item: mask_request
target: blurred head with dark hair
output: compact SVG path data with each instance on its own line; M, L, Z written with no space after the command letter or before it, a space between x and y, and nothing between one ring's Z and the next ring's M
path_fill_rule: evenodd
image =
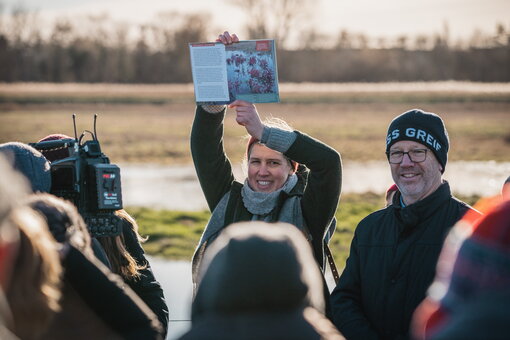
M267 223L259 222L240 222L227 227L211 245L205 255L198 272L199 284L196 297L192 307L192 328L182 339L199 339L203 338L226 339L236 339L245 337L248 333L253 339L278 339L282 338L297 339L344 339L323 315L324 307L323 282L318 266L313 256L311 247L298 229L287 223Z
M92 254L91 239L85 223L74 205L70 202L49 194L41 193L29 196L27 205L40 214L46 221L49 229L55 240L61 244L69 243L81 251L87 254Z
M324 303L321 276L310 247L302 234L297 228L285 223L270 224L263 222L246 222L234 224L226 228L211 245L206 254L199 270L199 284L192 315L196 316L211 309L225 313L255 310L275 310L311 306L320 311L324 311Z

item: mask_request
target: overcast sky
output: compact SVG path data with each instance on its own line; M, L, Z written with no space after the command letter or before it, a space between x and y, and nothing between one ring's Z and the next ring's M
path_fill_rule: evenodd
M510 0L314 0L313 21L309 22L317 31L336 35L342 28L354 32L362 32L372 36L397 36L401 34L429 34L442 32L444 23L448 22L450 37L454 39L469 37L476 28L490 34L494 32L496 23L502 23L506 29L510 31ZM176 10L182 12L193 12L200 11L211 15L211 28L224 27L235 32L242 32L244 14L226 0L57 0L0 0L4 5L4 13L8 13L14 3L22 3L25 8L38 10L39 15L50 22L54 17L108 13L113 20L134 23L149 23L158 12Z

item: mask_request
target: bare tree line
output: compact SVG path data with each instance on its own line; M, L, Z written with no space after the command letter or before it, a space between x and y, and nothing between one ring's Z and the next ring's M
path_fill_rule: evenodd
M290 31L299 27L300 13L297 9L310 5L310 0L285 0L273 1L273 10L268 12L269 1L239 0L228 0L244 11L252 14L252 19L246 25L247 39L274 37L280 49L278 53L280 81L304 82L389 81L449 80L492 81L505 82L510 80L510 31L501 24L496 24L494 33L488 34L477 31L466 41L450 42L447 23L441 34L396 37L396 39L376 38L343 30L335 37L325 37L320 33L307 29L297 48L286 48ZM57 20L46 33L35 15L16 7L7 21L6 16L0 16L0 81L73 82L164 83L183 83L191 81L187 42L208 41L210 37L207 17L203 14L162 13L150 23L135 26L113 22L107 15L87 17L86 21ZM333 44L325 48L318 43L329 39ZM273 15L273 20L265 20L269 15Z

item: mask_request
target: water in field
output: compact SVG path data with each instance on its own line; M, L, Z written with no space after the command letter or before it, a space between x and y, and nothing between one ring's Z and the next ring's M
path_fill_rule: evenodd
M163 209L197 211L207 209L207 205L201 190L192 165L180 166L170 166L151 164L140 165L124 164L121 168L123 200L125 206L142 206ZM449 182L454 194L470 196L471 195L490 196L498 194L505 180L510 174L510 162L497 163L489 161L479 162L458 161L460 162L448 162L444 176ZM344 162L342 186L342 193L361 193L366 192L383 193L391 185L392 181L389 168L387 163L374 161L365 163L353 162ZM235 171L236 176L239 180L244 177L239 166Z
M148 257L155 276L162 286L169 310L170 317L169 325L169 329L166 340L171 340L176 339L188 330L191 326L190 318L192 294L191 277L191 267L190 262L182 261L171 261L159 258Z

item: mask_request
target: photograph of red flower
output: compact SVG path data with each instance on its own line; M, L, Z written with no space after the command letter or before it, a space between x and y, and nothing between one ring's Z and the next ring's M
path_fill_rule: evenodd
M270 94L278 94L278 86L276 66L276 59L274 53L274 48L269 48L269 40L264 44L257 44L257 41L241 42L226 48L226 58L228 85L229 95L231 100L240 99L245 95ZM264 49L259 47L264 45Z

